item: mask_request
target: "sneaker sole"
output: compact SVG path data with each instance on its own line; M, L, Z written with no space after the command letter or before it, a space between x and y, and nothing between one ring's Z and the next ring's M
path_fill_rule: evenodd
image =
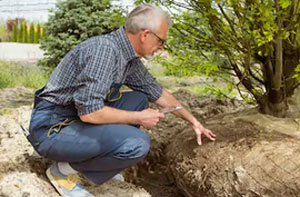
M52 185L60 195L61 196L68 197L70 196L65 195L62 190L61 190L59 186L52 175L50 171L50 167L46 170L46 174Z

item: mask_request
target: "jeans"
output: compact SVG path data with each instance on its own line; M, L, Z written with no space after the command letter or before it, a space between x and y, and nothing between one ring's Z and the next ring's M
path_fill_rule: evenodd
M135 164L143 159L148 153L150 146L150 136L143 131L139 129L139 125L113 124L91 124L82 122L77 115L77 111L74 105L63 106L50 103L36 96L29 129L30 133L28 139L39 154L52 160L63 162L69 162L72 167L83 174L89 179L97 184L102 184L124 169ZM132 111L140 111L148 107L149 103L147 97L143 93L131 91L123 93L121 99L113 102L105 102L105 105L120 109ZM53 126L61 123L65 121L71 124L57 126L53 128Z

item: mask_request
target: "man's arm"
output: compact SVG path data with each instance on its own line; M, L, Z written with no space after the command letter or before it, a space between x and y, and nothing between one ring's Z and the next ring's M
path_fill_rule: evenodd
M201 124L190 112L183 108L183 109L173 112L176 115L189 122L195 132L197 137L197 141L200 146L201 144L201 135L203 134L208 138L213 141L215 140L215 134L211 131L208 129L204 128ZM164 88L163 87L163 91L161 97L157 100L154 102L164 108L174 108L178 106L182 106L180 102L169 92Z
M163 118L164 114L159 112L158 110L154 110L150 108L146 109L142 111L130 111L122 110L114 108L108 106L104 106L103 108L94 112L80 116L80 119L84 122L94 124L125 124L140 125L147 128L150 128L156 125L159 120L159 118Z

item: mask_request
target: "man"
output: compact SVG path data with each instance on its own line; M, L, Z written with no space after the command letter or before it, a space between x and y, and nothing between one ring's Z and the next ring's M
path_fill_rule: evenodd
M147 71L139 58L143 57L147 59L151 58L157 50L163 49L168 29L171 24L169 16L159 8L148 4L139 6L130 13L127 19L125 28L122 27L116 31L106 35L93 37L79 44L64 57L51 76L45 87L36 92L34 108L31 119L29 140L40 155L56 161L46 172L48 177L53 185L62 196L94 196L77 183L74 174L79 172L95 183L100 184L112 178L123 179L118 173L124 169L137 163L147 155L150 145L150 137L138 127L150 128L156 125L160 118L164 117L163 113L148 107L148 101L154 102L163 108L174 108L182 105L167 90L162 88L158 83ZM196 134L198 143L201 144L201 134L205 135L213 141L215 136L210 130L204 128L185 108L173 113L189 122ZM135 91L120 93L119 88L123 83Z

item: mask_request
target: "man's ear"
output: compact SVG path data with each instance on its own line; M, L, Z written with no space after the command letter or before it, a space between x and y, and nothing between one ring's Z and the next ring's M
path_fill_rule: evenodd
M141 41L144 42L145 42L146 39L149 35L151 33L149 29L144 29L146 30L141 31L140 36Z

